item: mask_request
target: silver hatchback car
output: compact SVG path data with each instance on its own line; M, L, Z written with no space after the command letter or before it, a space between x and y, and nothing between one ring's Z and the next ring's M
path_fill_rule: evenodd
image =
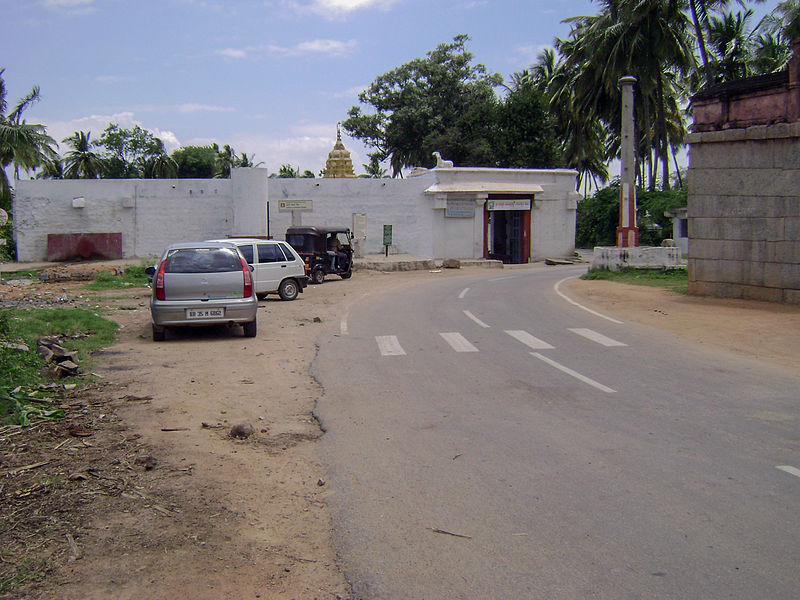
M251 269L236 248L227 243L201 242L174 244L167 247L158 266L148 267L147 272L152 279L152 294L150 303L153 337L154 341L164 341L167 328L221 324L242 325L245 337L255 337L257 333L257 302Z

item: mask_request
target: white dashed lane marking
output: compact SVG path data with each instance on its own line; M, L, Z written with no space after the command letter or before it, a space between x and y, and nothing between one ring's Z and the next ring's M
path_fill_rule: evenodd
M469 291L471 289L468 287L466 288L464 288L460 293L458 297L459 299L463 299Z
M396 336L391 335L389 336L376 336L375 338L380 352L382 356L397 356L406 355L406 353L400 344Z
M590 340L607 347L627 346L627 344L617 341L604 335L590 329L582 328L571 328L568 330Z
M554 347L546 342L535 337L523 330L504 330L507 334L534 350L554 349Z
M478 352L479 350L458 332L448 332L439 334L456 352Z

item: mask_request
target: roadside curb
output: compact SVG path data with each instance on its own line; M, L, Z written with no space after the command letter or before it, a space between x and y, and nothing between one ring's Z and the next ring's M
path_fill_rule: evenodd
M354 270L368 270L388 272L400 271L429 270L447 268L443 266L444 261L440 259L394 260L382 260L356 259L353 266ZM500 261L494 260L472 259L459 259L460 267L476 267L502 269L504 264Z

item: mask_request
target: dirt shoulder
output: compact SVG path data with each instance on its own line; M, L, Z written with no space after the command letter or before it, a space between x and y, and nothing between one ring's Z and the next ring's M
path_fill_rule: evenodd
M695 344L717 348L751 359L800 373L800 306L753 301L677 295L656 287L638 286L606 281L571 279L563 285L562 290L573 299L606 314L670 332Z
M19 306L79 306L97 309L121 326L117 345L96 353L91 369L97 381L58 400L69 415L64 421L38 424L34 429L0 429L0 501L7 510L0 533L0 582L20 574L28 582L3 597L83 599L102 598L304 598L333 599L350 598L349 588L338 568L331 544L331 525L325 498L328 490L314 441L323 433L311 413L322 390L308 373L316 351L315 339L328 328L335 333L352 302L368 294L420 279L454 275L423 272L396 273L360 272L348 282L335 278L320 286L311 286L295 301L283 302L272 296L259 303L259 336L245 339L238 329L175 331L164 344L151 341L147 289L88 293L81 283L14 283L0 292ZM255 432L244 440L230 436L232 426L249 423Z
M15 284L13 292L22 302L94 307L121 325L119 343L95 356L96 382L59 400L69 413L63 422L40 424L30 431L0 430L0 501L6 511L0 535L0 580L23 569L37 570L39 577L3 597L83 599L106 598L258 598L339 599L352 597L331 546L331 523L325 499L328 492L315 441L322 433L311 412L322 391L308 373L320 333L337 334L340 320L360 298L409 283L479 271L381 273L361 270L348 282L334 278L320 286L311 286L293 303L271 297L259 304L259 336L251 339L225 329L176 333L165 343L151 342L147 290L112 291L89 295L80 284ZM663 329L696 343L717 347L800 373L800 308L762 303L675 296L658 289L595 281L570 280L560 288L571 298L608 314ZM244 440L229 436L232 425L250 423L255 433ZM31 562L20 564L12 549L24 550Z

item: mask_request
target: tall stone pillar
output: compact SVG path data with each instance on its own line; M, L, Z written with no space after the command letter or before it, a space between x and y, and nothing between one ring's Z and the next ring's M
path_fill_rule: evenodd
M638 229L636 221L635 153L636 144L634 122L634 86L637 80L634 76L624 76L619 81L622 93L622 128L621 151L621 170L619 216L619 225L616 231L617 247L638 247Z

